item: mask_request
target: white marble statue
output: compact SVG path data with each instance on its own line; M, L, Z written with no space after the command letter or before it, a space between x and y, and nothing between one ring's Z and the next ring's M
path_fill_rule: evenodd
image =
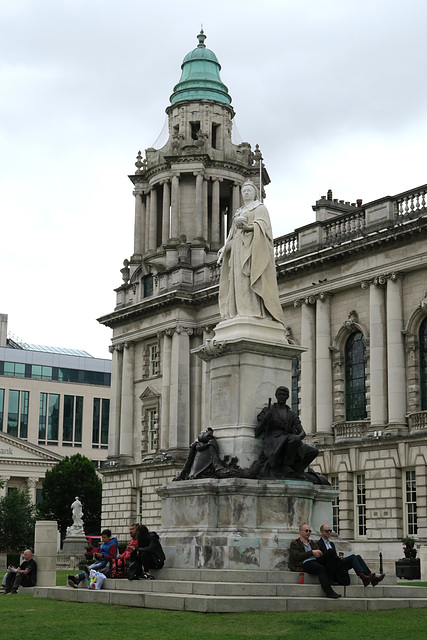
M77 496L71 506L72 512L73 524L69 527L67 527L66 533L67 537L80 536L84 536L83 521L83 517L82 504Z
M230 231L224 245L218 253L218 263L222 263L219 291L219 305L221 318L225 320L240 316L272 319L283 324L284 322L283 312L279 302L274 256L273 237L268 209L258 199L257 187L249 180L243 184L241 191L244 206L238 209L234 214Z

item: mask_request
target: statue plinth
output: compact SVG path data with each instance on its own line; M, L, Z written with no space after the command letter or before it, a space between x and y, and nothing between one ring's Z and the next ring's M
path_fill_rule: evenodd
M83 535L78 536L78 535L73 536L69 536L67 532L67 536L64 541L62 551L65 554L78 555L82 555L86 551L86 547L88 544L87 538Z
M267 403L269 398L274 398L275 389L282 384L291 388L292 368L292 360L305 350L305 347L289 344L282 324L271 320L248 317L237 317L220 322L215 329L215 337L191 352L206 361L206 381L207 401L202 422L202 428L211 427L218 442L221 456L227 455L238 458L238 466L243 467L250 467L259 454L260 442L254 437L257 415Z
M281 570L288 569L288 553L290 542L298 536L298 530L301 522L309 522L317 532L322 524L331 520L332 512L332 500L340 493L324 485L314 485L309 482L289 480L255 480L239 478L217 479L212 478L171 483L156 490L162 499L162 545L166 554L168 567L191 568Z

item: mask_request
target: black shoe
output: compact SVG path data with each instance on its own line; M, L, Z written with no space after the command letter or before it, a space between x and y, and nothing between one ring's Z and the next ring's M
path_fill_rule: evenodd
M333 599L337 599L341 597L341 594L340 594L336 592L331 589L331 591L326 594L326 597L329 598Z
M68 586L75 588L77 588L79 583L77 577L72 575L67 575L67 582Z
M381 574L378 576L374 573L373 575L372 573L371 582L372 586L375 586L384 579L385 575L386 574Z
M88 567L87 566L83 566L83 570L86 574L86 575L89 579L90 572Z

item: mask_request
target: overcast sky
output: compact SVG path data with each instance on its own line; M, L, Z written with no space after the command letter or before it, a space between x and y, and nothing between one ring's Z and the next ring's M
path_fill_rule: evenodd
M153 145L165 125L169 97L180 76L183 57L196 46L201 23L207 36L206 46L215 52L222 67L221 78L228 87L236 113L235 124L243 140L260 146L271 181L266 196L276 238L314 220L312 205L332 187L335 198L353 202L360 197L365 202L427 184L427 3L423 0L232 0L211 2L156 0L0 0L0 312L9 314L9 330L25 342L84 349L96 357L109 357L110 330L98 324L96 318L114 310L115 288L121 284L121 263L133 253L134 197L128 175L134 173L136 153Z

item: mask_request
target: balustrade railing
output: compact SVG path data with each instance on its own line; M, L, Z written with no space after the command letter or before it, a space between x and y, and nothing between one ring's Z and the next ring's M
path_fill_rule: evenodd
M419 411L408 414L408 425L410 433L415 433L419 431L423 431L427 430L427 411Z
M397 206L397 216L401 218L406 216L410 217L415 213L420 212L424 212L426 208L426 203L427 187L423 186L414 191L405 193L397 197L395 201Z
M327 221L323 223L325 242L326 245L328 245L342 242L361 231L365 226L365 211L361 210L351 213Z
M346 422L334 423L333 427L335 443L339 440L349 440L360 439L364 437L370 424L368 421L355 421L351 422Z
M366 208L370 207L370 203L353 211L318 223L322 229L320 247L336 246L349 240L366 229ZM394 219L389 222L393 224L400 224L406 219L410 220L414 217L427 214L427 184L412 190L397 195L392 198L394 215ZM290 258L301 251L298 233L294 232L274 239L274 250L276 259Z

